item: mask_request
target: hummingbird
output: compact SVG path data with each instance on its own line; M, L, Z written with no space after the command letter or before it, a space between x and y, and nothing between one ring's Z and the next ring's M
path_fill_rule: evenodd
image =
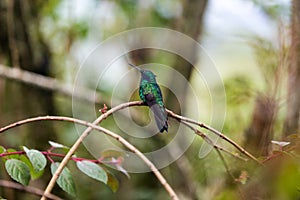
M161 90L159 86L156 81L156 75L151 72L150 70L142 69L132 64L128 63L130 66L136 69L141 72L141 77L139 89L139 95L141 100L148 106L149 106L154 115L156 123L158 128L161 133L165 131L168 132L168 118L166 110L163 101Z

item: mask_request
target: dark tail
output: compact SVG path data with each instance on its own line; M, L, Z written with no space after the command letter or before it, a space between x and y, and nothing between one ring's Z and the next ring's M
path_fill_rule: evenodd
M164 107L162 107L157 104L153 104L150 108L154 115L157 126L160 131L160 132L164 132L164 131L168 132L168 120L167 113Z

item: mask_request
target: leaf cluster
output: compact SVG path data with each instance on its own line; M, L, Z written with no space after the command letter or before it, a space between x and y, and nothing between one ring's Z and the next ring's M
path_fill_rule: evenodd
M70 149L66 146L55 142L49 141L51 147L46 151L41 151L34 149L30 149L24 146L22 152L11 148L7 149L0 145L0 156L4 162L5 168L8 174L12 179L21 184L26 186L30 184L30 180L35 180L42 176L47 166L47 160L50 160L50 169L53 176L61 162L59 162L52 160L52 156L60 157L64 157L64 154L53 153L53 150L58 149L62 149L67 152ZM77 169L89 177L105 184L114 192L118 191L119 183L115 176L107 169L103 166L104 164L113 165L129 177L128 173L122 168L121 163L123 160L120 153L112 150L108 150L103 152L100 159L96 160L91 160L84 158L79 158L74 155L71 159L76 162ZM72 173L68 167L65 167L56 182L60 188L75 198L76 195L76 188Z

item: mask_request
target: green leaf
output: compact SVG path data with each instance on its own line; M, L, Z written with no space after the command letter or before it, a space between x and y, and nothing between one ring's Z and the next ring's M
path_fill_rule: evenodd
M4 153L5 152L5 148L2 146L0 146L0 154Z
M52 141L48 141L48 142L52 147L57 148L64 148L68 149L70 148L66 146Z
M2 146L0 146L0 154L5 153L6 149ZM2 158L3 162L6 162L5 156L0 157ZM1 199L0 198L0 200L1 200Z
M28 185L28 184L30 180L30 171L28 166L23 162L19 160L14 159L10 159L5 162L5 167L10 177L16 181L24 185Z
M76 191L74 182L71 174L68 168L66 167L65 167L60 175L57 180L57 184L65 191L71 195L74 196L76 196ZM57 169L60 164L59 162L56 162L51 164L51 172L53 176L56 171Z
M17 154L13 155L10 155L6 158L17 159L19 158L19 155ZM16 152L17 152L17 150L10 148L6 150L7 153Z
M92 162L88 161L80 161L76 162L78 169L90 177L102 182L106 184L108 179L107 175L103 168L96 164Z
M116 178L115 176L110 173L107 173L108 177L107 184L113 192L116 192L118 190L119 186L119 182Z
M34 168L32 164L28 158L28 157L24 155L20 155L19 160L23 161L29 168L30 169L31 179L34 180L38 178L43 175L44 171L44 170L39 171L37 172Z
M35 171L37 172L41 171L45 168L47 163L47 159L45 157L40 151L32 149L29 150L28 148L24 146L24 148L23 146L25 152L29 159Z

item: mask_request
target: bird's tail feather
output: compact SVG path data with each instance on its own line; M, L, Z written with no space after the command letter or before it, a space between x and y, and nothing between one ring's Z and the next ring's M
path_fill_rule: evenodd
M162 132L165 130L168 132L168 124L167 119L168 121L167 113L164 107L161 106L157 104L155 104L150 107L150 108L154 115L156 123L161 133Z

